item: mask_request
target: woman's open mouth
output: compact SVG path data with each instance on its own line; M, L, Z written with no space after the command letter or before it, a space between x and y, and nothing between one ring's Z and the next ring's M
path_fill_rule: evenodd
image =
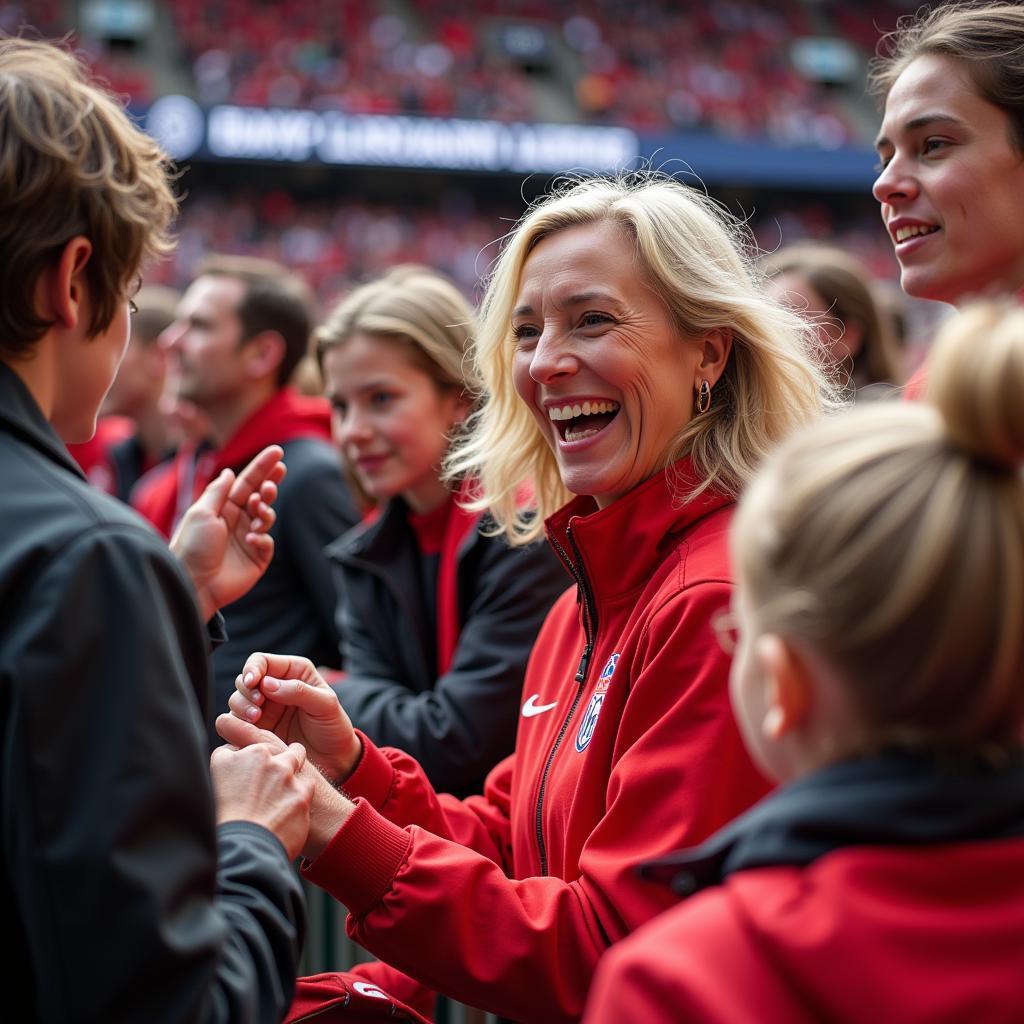
M588 400L580 403L569 403L559 406L548 407L547 411L550 420L555 423L558 432L562 440L569 443L583 440L599 433L608 426L618 413L620 407L618 403L606 400Z

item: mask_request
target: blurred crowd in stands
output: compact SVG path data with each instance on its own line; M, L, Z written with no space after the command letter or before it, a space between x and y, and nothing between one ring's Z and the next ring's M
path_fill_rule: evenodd
M851 45L864 60L901 10L894 0L876 0L854 13L831 1L813 4L789 0L768 6L749 0L683 5L671 0L640 0L629 5L597 0L582 7L557 1L409 0L387 6L343 0L325 6L289 0L178 0L152 7L172 65L199 101L340 109L344 111L615 123L650 131L709 130L737 137L764 135L781 144L841 145L857 134L838 90L800 73L791 55L795 41L835 37ZM324 303L398 262L420 262L442 271L473 299L497 251L496 242L519 218L523 204L501 208L472 195L472 186L411 206L398 185L394 201L371 204L349 193L341 200L297 198L283 176L277 184L213 191L186 178L178 247L172 262L151 269L150 280L181 288L205 252L229 252L275 259L303 273ZM891 247L867 203L862 218L839 212L829 200L809 198L797 204L745 204L756 239L766 252L803 239L824 240L840 245L882 280L896 277ZM140 49L91 37L87 21L71 17L63 0L25 0L0 6L0 31L15 32L24 24L54 38L78 23L74 39L101 78L142 107L159 93ZM863 100L860 82L848 92Z
M807 4L794 0L767 5L751 0L686 5L670 0L642 0L625 6L615 0L598 0L583 7L559 1L409 0L384 7L348 0L320 5L291 0L180 0L154 8L159 29L169 33L165 58L187 74L180 86L202 102L339 109L351 113L400 113L524 120L589 121L620 124L647 131L709 130L735 137L765 137L782 144L807 144L831 148L865 136L848 109L863 101L858 74L800 68L793 45L822 40L851 48L861 64L872 51L880 30L891 29L900 10L891 0L878 0L853 12L834 2ZM153 76L135 47L100 41L79 28L78 41L114 90L144 104L154 96ZM0 6L0 30L30 23L46 34L63 34L69 22L60 0L30 0Z
M557 1L411 0L386 7L346 0L327 5L239 0L178 0L154 7L160 29L168 28L173 65L191 77L181 84L201 101L338 108L350 112L403 113L520 119L561 119L626 124L642 130L712 130L736 136L766 134L777 142L835 145L851 140L853 130L833 91L799 73L789 55L794 40L837 35L867 54L898 13L889 0L876 0L855 16L832 2L810 6L794 0L768 6L748 0L686 6L667 0L644 0L628 5L602 0L581 7ZM187 181L178 253L156 276L165 283L181 286L204 251L236 252L276 259L305 273L323 301L398 262L413 261L437 267L472 295L494 255L494 243L522 213L520 208L490 209L456 193L431 207L299 201L285 189L234 191L228 196L206 193ZM71 17L63 0L25 0L0 6L0 31L15 32L28 23L45 36L61 36L77 22L75 40L100 76L141 106L158 91L138 49L91 37L86 21ZM752 225L758 241L767 251L803 238L835 240L882 278L894 276L891 248L869 213L861 225L842 224L824 201L792 211L754 209Z

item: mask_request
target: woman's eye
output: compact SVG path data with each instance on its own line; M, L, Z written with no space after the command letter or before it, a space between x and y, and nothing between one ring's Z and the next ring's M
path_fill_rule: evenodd
M580 325L586 327L597 326L608 323L612 320L608 314L595 311L590 311L582 315L580 321Z
M512 334L514 339L518 342L535 338L537 334L537 330L535 326L531 324L512 325Z
M330 399L330 403L333 413L342 418L347 414L347 404L345 401L335 398Z
M386 405L395 397L392 392L374 392L370 397L370 401L371 405L378 406Z
M947 141L943 139L935 138L927 138L923 145L923 153L931 153L946 147Z

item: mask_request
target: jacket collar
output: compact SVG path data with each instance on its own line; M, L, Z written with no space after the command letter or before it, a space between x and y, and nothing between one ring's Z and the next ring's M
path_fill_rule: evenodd
M343 563L347 557L365 558L372 562L384 564L401 558L398 551L403 537L414 541L414 531L409 521L410 509L405 500L398 496L389 500L371 521L358 524L325 548L326 555L333 560ZM474 542L486 517L486 513L471 513L455 507L451 517L458 520L446 528L446 550L454 550L459 557ZM461 492L468 495L469 491L464 484Z
M299 395L289 387L280 389L245 421L216 454L216 465L211 474L211 480L222 468L238 468L269 444L280 444L303 438L311 438L330 441L330 407L324 398Z
M731 504L734 500L710 488L688 502L684 496L700 483L689 457L684 457L601 510L590 496L579 496L546 520L544 530L562 559L574 562L577 551L590 581L601 581L598 589L603 599L635 590L649 580L652 569L663 561L665 544L709 515Z
M50 424L21 378L7 365L0 360L0 422L66 469L83 479L84 474Z
M408 510L403 498L397 497L388 501L371 521L357 524L325 548L326 555L332 560L343 563L348 557L366 558L374 562L388 562L397 557L401 538L412 538L412 530L407 519Z
M779 789L702 844L640 866L642 876L668 883L682 896L722 882L729 874L750 868L772 866L804 866L837 849L853 846L899 846L1006 838L1024 836L1024 751L1016 751L997 766L969 756L939 760L923 754L897 752L837 763Z

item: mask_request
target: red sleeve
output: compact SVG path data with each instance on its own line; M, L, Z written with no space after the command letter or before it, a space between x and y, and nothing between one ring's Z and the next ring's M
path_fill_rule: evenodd
M415 825L481 853L511 871L510 822L510 795L516 755L510 756L501 762L488 774L482 795L460 800L450 795L437 793L414 758L396 748L379 748L358 729L364 752L355 771L344 784L345 793L353 800L362 797L386 818L399 826Z
M578 1021L599 958L610 944L666 908L674 898L664 886L639 881L633 867L638 861L698 842L763 795L768 786L748 761L727 700L729 659L720 651L710 626L711 612L722 607L727 585L710 584L679 593L653 615L641 644L643 659L621 718L615 763L607 783L604 816L583 847L578 877L569 882L556 877L509 878L492 852L496 844L488 823L465 802L457 818L445 803L403 829L390 811L390 822L363 800L308 873L351 910L348 927L353 938L395 967L455 999L517 1020ZM442 822L445 837L423 830L429 822ZM473 839L474 850L451 841L464 835ZM485 838L491 846L483 857L474 848Z

